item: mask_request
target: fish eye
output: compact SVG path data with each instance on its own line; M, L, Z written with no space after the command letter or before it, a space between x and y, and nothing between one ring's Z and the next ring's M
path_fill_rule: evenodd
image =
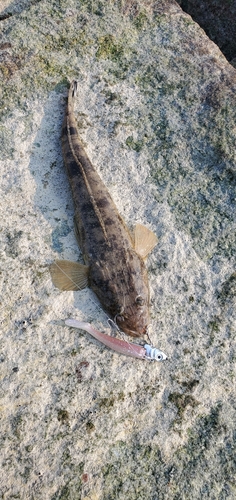
M136 305L143 306L144 304L144 300L142 296L138 295L135 300Z
M120 321L118 322L123 322L124 321L124 317L122 315L118 314L116 317L116 320Z

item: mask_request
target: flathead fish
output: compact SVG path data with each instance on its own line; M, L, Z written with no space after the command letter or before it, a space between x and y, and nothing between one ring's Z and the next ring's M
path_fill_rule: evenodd
M77 81L72 81L68 94L68 99L62 132L62 146L64 161L70 182L75 209L75 231L79 245L82 251L85 264L69 261L57 260L49 267L54 285L63 290L80 290L89 285L97 296L103 307L114 320L122 331L132 336L141 336L146 333L149 322L149 293L148 278L144 260L156 244L157 239L154 233L140 224L136 225L133 236L129 231L118 211L106 187L88 157L79 138L74 113L74 101L77 90Z

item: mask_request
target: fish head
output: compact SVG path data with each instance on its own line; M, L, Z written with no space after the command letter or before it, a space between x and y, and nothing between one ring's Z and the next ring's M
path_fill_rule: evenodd
M98 262L91 266L89 275L90 285L102 304L122 332L134 337L141 337L146 334L149 323L149 294L148 277L144 261L132 248L126 249L125 256L124 252L118 253L113 257L113 269L109 268L108 264L102 265Z
M126 268L126 286L121 282L120 288L118 296L119 306L120 306L115 318L117 324L121 331L133 337L141 337L146 334L149 323L149 294L148 277L144 261L135 251L129 257L129 264Z
M120 313L116 315L115 319L118 326L123 332L131 336L136 337L140 337L146 334L149 322L149 310L148 297L145 298L141 295L136 295L133 301L131 296L129 299L129 304L128 304L122 308Z

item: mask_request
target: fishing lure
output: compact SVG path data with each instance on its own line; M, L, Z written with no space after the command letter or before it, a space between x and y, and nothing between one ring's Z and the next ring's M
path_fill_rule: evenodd
M167 359L167 357L163 352L158 349L153 347L148 344L141 346L137 344L130 343L125 340L118 339L105 334L97 330L88 323L80 321L73 319L66 319L64 323L68 326L78 328L86 331L95 338L108 347L119 353L136 358L150 360L163 361Z

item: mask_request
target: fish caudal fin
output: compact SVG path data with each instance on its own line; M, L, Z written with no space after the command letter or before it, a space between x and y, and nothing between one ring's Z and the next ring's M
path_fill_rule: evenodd
M89 266L67 260L56 260L49 268L53 284L61 290L66 291L75 291L80 290L88 286L88 278Z
M134 236L134 244L135 250L143 259L146 258L149 253L150 253L157 243L158 240L155 234L150 230L144 226L140 224L135 225Z

